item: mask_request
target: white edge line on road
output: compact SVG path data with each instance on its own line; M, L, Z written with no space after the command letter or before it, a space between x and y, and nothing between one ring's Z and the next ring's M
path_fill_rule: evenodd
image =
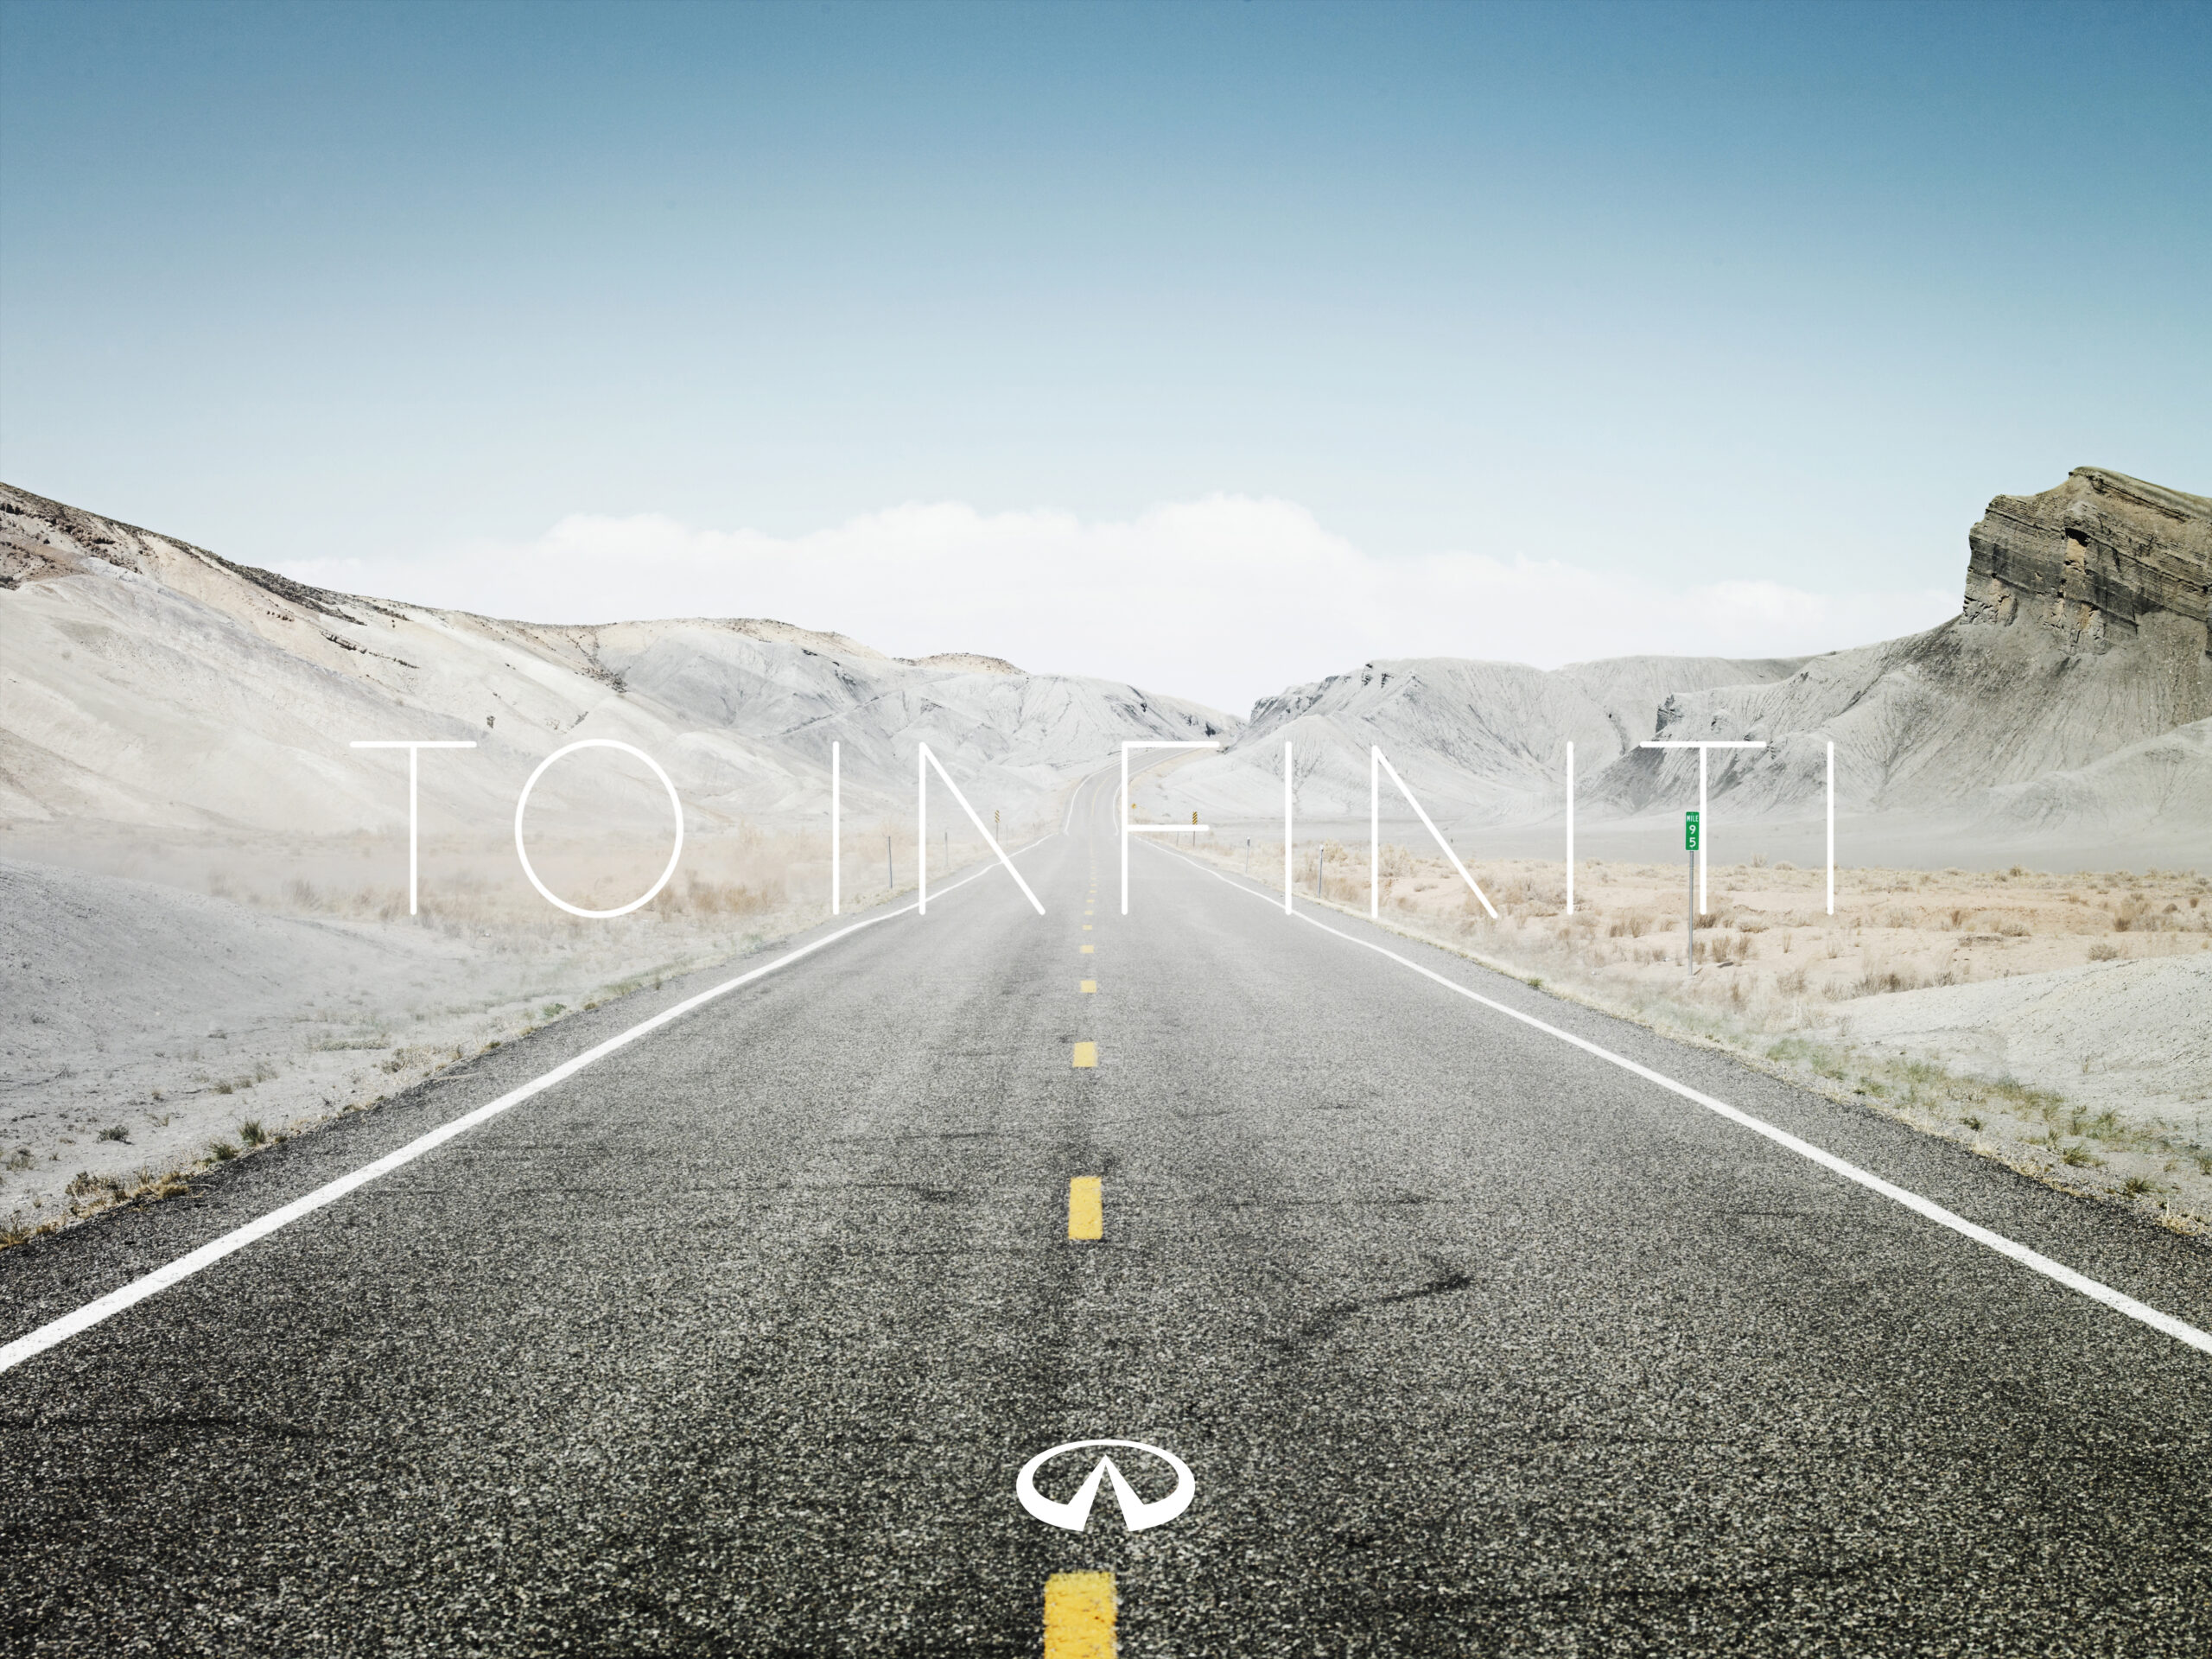
M1064 836L1072 836L1074 821L1083 790L1093 782L1099 782L1114 776L1115 764L1109 761L1096 772L1078 779L1071 789L1070 800L1060 832ZM1150 766L1165 763L1161 761L1150 763Z
M351 1172L0 1347L0 1373L13 1368L416 1159L582 1071L600 1059L715 1000L870 926L916 911L912 903L845 926L756 969L700 992L586 1051L519 1087L416 1138L359 1169ZM994 863L940 889L947 893L997 869Z
M1555 1038L1672 1092L1933 1222L2198 1351L2212 1355L2212 1334L2151 1306L2005 1236L1971 1222L1929 1199L1890 1182L1788 1132L1599 1045L1480 994L1379 944L1342 931L1304 912L1293 912L1297 918L1339 939L1364 947L1478 1004ZM1273 906L1271 894L1243 886L1236 878L1165 849L1157 849Z

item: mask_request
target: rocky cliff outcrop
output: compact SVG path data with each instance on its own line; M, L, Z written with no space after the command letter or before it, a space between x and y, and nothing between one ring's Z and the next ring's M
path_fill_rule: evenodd
M1969 620L2010 624L2026 620L2056 634L2068 645L2094 651L2142 634L2146 626L2204 652L2212 617L2212 500L2147 483L2101 467L2082 467L2056 488L2029 497L1997 496L1968 535L1969 567L1963 615Z
M2030 497L1998 496L1970 532L1968 571L1960 616L1929 632L1818 658L1785 681L1688 692L1669 701L1660 721L1667 736L1763 738L1772 748L1730 757L1719 780L1736 811L1790 812L1815 798L1824 783L1826 741L1836 742L1841 798L1861 809L1927 811L1963 805L1981 791L2027 784L2047 774L2080 770L2134 745L2212 715L2212 658L2206 653L2212 588L2212 500L2086 466L2053 489ZM1630 758L1599 786L1601 799L1635 811L1677 793L1680 762L1649 754Z

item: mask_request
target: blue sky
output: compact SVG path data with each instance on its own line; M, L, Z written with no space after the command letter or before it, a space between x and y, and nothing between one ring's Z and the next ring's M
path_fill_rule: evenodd
M590 561L620 558L620 525L651 520L818 559L820 626L868 626L820 533L924 503L1125 528L1178 503L1287 503L1380 570L1451 555L1618 579L1636 593L1760 582L1836 601L1835 628L1902 625L1959 587L1966 528L1991 494L2044 489L2086 461L2203 492L2212 475L2212 9L2200 6L673 6L3 4L0 22L0 476L261 563L426 598L529 610L534 562L570 607L633 608L586 569L556 569L561 524L616 525ZM1040 567L1035 626L893 647L1048 652L1096 573ZM1606 632L1533 641L1473 613L1443 643L1477 655L1567 656L1639 643ZM1647 650L1733 646L1656 614ZM1108 645L1070 625L1062 666L1104 669ZM960 549L940 544L913 582L963 581ZM702 600L747 609L740 568ZM1389 617L1341 649L1392 650Z

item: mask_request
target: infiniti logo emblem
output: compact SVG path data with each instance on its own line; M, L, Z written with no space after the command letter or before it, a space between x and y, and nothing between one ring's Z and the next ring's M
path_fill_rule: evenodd
M1084 1532L1103 1479L1110 1479L1128 1531L1137 1532L1173 1521L1187 1509L1195 1496L1195 1480L1191 1468L1172 1452L1146 1443L1123 1440L1094 1440L1061 1444L1036 1455L1022 1468L1016 1480L1016 1495L1025 1510L1035 1519L1070 1530ZM1139 1497L1109 1454L1100 1458L1071 1499L1063 1503L1043 1497L1033 1483L1038 1471L1047 1462L1061 1454L1091 1448L1130 1448L1163 1461L1173 1470L1177 1484L1168 1497L1148 1503Z

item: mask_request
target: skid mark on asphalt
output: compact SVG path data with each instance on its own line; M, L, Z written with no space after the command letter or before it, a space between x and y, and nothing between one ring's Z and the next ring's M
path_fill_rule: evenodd
M1306 1321L1292 1336L1267 1338L1269 1345L1287 1350L1336 1333L1358 1315L1370 1310L1415 1301L1471 1288L1475 1282L1470 1274L1455 1271L1441 1274L1426 1284L1414 1289L1332 1304Z
M957 1202L963 1196L958 1190L912 1181L867 1181L839 1184L822 1190L861 1190L910 1192L925 1203L945 1204Z
M1116 1601L1114 1576L1109 1571L1053 1573L1046 1581L1044 1600L1044 1659L1114 1659L1116 1651Z
M1068 1207L1067 1236L1071 1240L1097 1241L1103 1238L1103 1189L1100 1177L1075 1177L1070 1180Z

